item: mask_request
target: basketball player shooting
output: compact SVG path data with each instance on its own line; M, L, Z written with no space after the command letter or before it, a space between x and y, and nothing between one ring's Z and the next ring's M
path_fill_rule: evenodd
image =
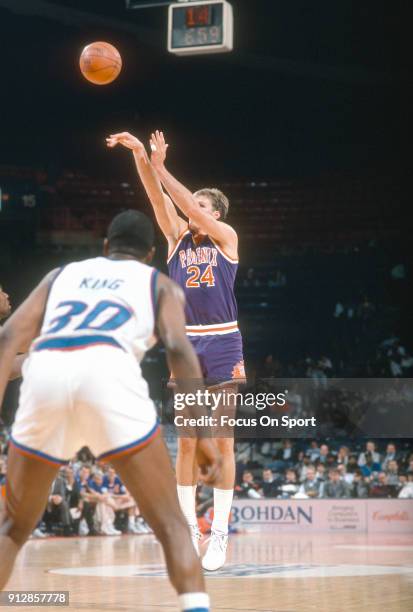
M229 206L227 197L217 189L204 188L193 194L166 170L165 163L168 148L162 132L156 131L151 138L151 159L149 160L144 146L137 138L126 132L112 135L107 139L107 146L112 147L120 144L132 150L138 173L153 207L157 221L167 240L169 249L168 264L170 277L180 285L186 295L186 332L200 361L203 374L210 388L220 388L222 398L227 390L234 395L238 383L245 381L242 339L237 323L237 306L234 294L234 285L238 264L238 238L234 229L225 222ZM207 551L202 560L203 569L213 571L225 564L228 537L228 525L232 502L235 477L234 443L232 432L226 433L221 430L217 432L216 441L223 458L222 480L214 487L214 517ZM181 436L178 441L177 471L178 495L181 507L190 527L195 547L198 551L200 535L195 509L195 497L198 472L195 455L195 441ZM221 405L216 413L229 412L233 415L236 406ZM175 206L188 220L179 216ZM172 368L172 378L177 376Z
M32 344L25 368L19 404L11 435L6 486L6 515L0 527L0 590L4 587L11 573L16 556L37 523L46 506L51 485L61 465L67 463L82 445L88 445L99 460L111 462L129 490L163 547L170 579L179 595L180 610L187 612L209 612L200 562L192 545L190 532L178 502L175 478L166 447L162 438L156 412L139 364L145 353L154 343L157 332L165 344L169 365L183 382L188 376L198 380L202 375L198 360L185 332L184 301L182 292L177 285L149 265L153 255L154 228L148 217L136 211L127 211L116 216L109 227L104 247L105 256L70 264L60 270L50 272L7 322L0 334L0 404L15 354L22 344ZM197 456L207 481L213 484L220 475L220 457L212 439L195 439Z

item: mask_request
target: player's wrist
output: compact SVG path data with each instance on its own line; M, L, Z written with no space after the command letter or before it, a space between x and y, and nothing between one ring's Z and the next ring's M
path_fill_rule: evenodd
M153 167L159 172L161 172L165 171L166 168L165 167L164 161L154 161L156 162L152 162Z
M132 152L135 153L144 153L145 151L144 145L140 142L138 143L136 143L132 148Z

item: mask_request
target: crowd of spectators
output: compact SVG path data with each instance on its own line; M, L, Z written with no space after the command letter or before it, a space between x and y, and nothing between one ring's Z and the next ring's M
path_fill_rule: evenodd
M365 442L339 446L314 440L304 443L300 440L285 439L253 442L239 441L236 446L237 460L235 497L239 499L345 499L388 498L413 499L413 445L406 441L401 445L390 442L381 447L372 440ZM146 534L151 532L134 501L112 466L96 461L88 449L84 447L69 464L61 468L52 485L44 514L34 533L34 537L45 537L49 535L80 536L95 535ZM200 483L197 489L197 512L203 531L207 532L212 521L213 489ZM5 481L7 466L7 437L4 431L0 437L0 487Z
M124 533L139 534L151 533L151 530L141 515L134 500L111 465L97 462L85 447L77 455L69 464L61 467L50 489L47 505L42 518L33 533L34 537L44 538L50 535L74 536L99 535L112 536ZM0 454L0 486L5 483L7 467L7 454ZM3 431L0 441L0 450L6 452L6 436Z
M355 450L343 445L336 450L325 443L311 442L304 448L298 449L295 441L287 439L281 443L277 441L262 442L253 449L246 443L244 450L239 446L237 469L236 497L256 499L263 498L289 499L328 498L338 499L343 498L413 498L413 446L400 450L395 443L389 442L381 452L374 441L369 440L361 450Z

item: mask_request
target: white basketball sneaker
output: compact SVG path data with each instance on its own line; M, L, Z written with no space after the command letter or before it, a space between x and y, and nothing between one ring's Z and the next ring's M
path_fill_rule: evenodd
M228 536L229 535L217 532L212 532L208 545L207 551L205 555L202 559L202 566L205 570L212 571L216 571L224 565L226 560L226 554L228 542Z
M194 546L196 552L198 556L200 556L199 543L202 537L202 535L199 529L198 525L189 525L191 536L192 542Z

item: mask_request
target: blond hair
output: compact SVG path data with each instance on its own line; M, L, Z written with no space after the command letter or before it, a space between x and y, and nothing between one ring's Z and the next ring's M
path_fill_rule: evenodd
M224 220L227 216L229 208L229 201L223 192L216 188L203 188L195 193L196 196L205 196L209 198L211 202L213 209L220 213L220 219Z

